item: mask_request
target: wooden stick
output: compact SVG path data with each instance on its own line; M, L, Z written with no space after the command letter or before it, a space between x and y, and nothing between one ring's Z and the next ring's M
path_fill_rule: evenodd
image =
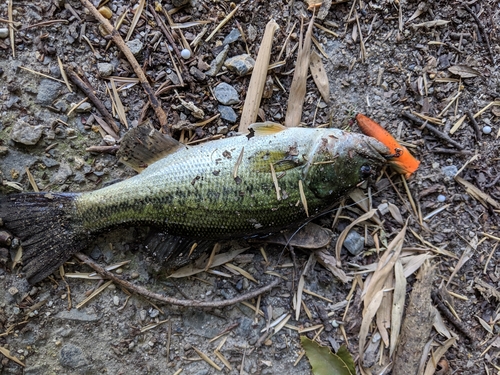
M83 91L83 92L90 100L105 119L107 124L109 125L116 134L119 133L119 129L115 122L114 118L112 116L101 101L94 93L94 89L90 86L74 71L72 67L65 65L64 69L66 72L69 79L79 88Z
M202 307L217 308L232 305L247 300L252 299L271 290L273 287L277 286L280 280L276 279L269 284L245 294L232 299L219 301L182 300L152 292L138 285L129 282L121 278L97 264L91 259L82 253L76 253L74 256L92 268L101 275L130 291L134 292L147 298L153 299L170 304L188 307Z
M106 18L102 16L89 0L80 0L81 2L104 27L110 34L113 40L117 46L125 56L131 65L134 71L139 79L144 90L148 96L150 102L162 127L169 130L167 123L167 118L165 113L161 107L161 103L156 97L141 67L117 30L111 24Z
M474 117L473 113L469 110L466 113L471 123L474 130L476 136L476 140L479 142L482 138L481 131L477 122Z
M439 138L451 144L460 150L464 150L464 146L455 141L445 134L427 122L422 121L421 119L407 112L402 112L402 115L408 119L421 126L423 126L427 129L433 133Z

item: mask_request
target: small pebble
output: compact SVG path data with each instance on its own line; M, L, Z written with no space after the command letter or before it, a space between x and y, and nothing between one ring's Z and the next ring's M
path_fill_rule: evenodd
M489 126L488 125L484 126L482 130L484 134L490 134L492 130L493 129Z
M115 306L119 306L120 302L120 300L118 296L113 296L113 303Z
M183 49L181 52L181 57L185 59L189 59L191 57L191 53L190 50L186 49Z
M442 203L446 201L446 196L445 196L441 194L439 196L438 194L437 201L441 203Z
M0 38L3 39L7 38L9 34L9 32L8 28L0 28Z

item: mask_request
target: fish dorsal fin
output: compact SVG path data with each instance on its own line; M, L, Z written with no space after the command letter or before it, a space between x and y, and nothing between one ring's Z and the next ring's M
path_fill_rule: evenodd
M266 121L267 122L254 123L249 126L249 129L253 130L255 136L262 136L275 134L284 130L288 128L280 124L272 122Z
M173 153L183 146L180 142L171 137L160 132L148 125L142 125L128 131L121 140L120 148L117 155L119 156L121 162L129 166L138 172L140 172L156 161L168 155Z

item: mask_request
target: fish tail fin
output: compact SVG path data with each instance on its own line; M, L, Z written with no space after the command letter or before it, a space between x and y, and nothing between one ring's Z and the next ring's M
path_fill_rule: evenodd
M79 194L59 193L22 193L0 198L0 218L4 221L5 228L21 239L23 270L30 284L34 284L47 277L74 254L86 247L88 239L75 217L75 199Z

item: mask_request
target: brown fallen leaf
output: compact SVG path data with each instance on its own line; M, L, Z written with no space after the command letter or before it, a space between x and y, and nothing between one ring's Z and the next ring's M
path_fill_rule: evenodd
M448 69L451 73L459 76L462 78L471 78L479 76L481 76L481 73L474 69L466 65L455 65L448 68Z
M310 65L309 67L314 81L324 101L328 104L330 101L330 90L329 81L320 55L316 51L312 51L310 58Z

